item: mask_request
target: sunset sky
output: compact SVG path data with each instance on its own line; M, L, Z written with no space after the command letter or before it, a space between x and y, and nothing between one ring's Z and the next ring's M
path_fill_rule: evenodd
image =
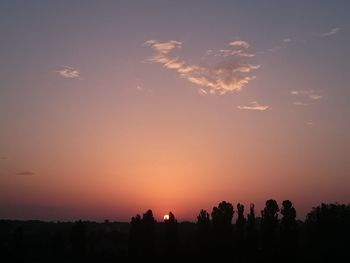
M19 219L70 220L80 219L129 221L132 216L151 208L159 221L170 210L181 220L194 220L202 207L209 211L221 200L248 205L255 202L258 215L267 199L274 198L280 203L289 198L294 204L301 220L312 207L324 202L350 202L350 15L350 1L109 1L24 1L2 0L0 7L0 218Z

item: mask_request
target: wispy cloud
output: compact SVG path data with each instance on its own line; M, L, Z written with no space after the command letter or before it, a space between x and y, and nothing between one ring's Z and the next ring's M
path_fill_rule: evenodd
M17 172L16 175L25 175L23 176L30 175L35 175L35 173L30 171L20 171L22 172Z
M152 89L142 86L144 85L138 84L135 86L134 87L134 88L137 92L142 93L152 93Z
M318 94L309 94L309 98L312 100L318 100L322 98L322 96Z
M7 160L9 158L5 156L1 156L0 159L1 160Z
M258 51L257 54L261 54L274 53L283 49L287 48L291 42L295 43L296 44L304 44L312 40L311 37L329 37L336 34L340 32L340 27L335 27L331 29L330 30L323 33L315 33L304 36L304 38L290 37L286 37L282 39L281 38L281 43L276 43L271 47L265 50Z
M290 38L284 38L283 41L284 43L288 43L292 41L292 39Z
M208 92L205 90L201 88L198 90L198 93L203 96L208 95Z
M212 55L218 57L220 56L225 57L233 56L244 57L254 57L255 55L255 54L238 49L234 50L230 49L221 49L217 51L212 50L208 50L206 51L206 55Z
M298 96L302 97L307 98L310 100L320 100L323 96L321 95L317 92L313 90L294 90L290 92L292 94L290 95Z
M277 45L276 46L272 46L274 47L268 49L267 51L273 53L279 51L282 47Z
M286 48L292 41L296 41L294 39L287 37L289 38L285 38L281 40L281 42L269 48L265 51L259 51L258 53L264 54L271 53L276 53L276 52L281 50L282 49Z
M295 105L302 106L307 106L308 104L304 102L298 101L296 101L292 103Z
M250 73L260 67L260 65L254 65L248 62L248 58L253 57L253 54L239 48L247 49L250 45L246 42L240 40L229 43L230 48L217 51L209 50L205 53L210 56L213 55L214 59L207 57L206 63L198 64L191 64L180 58L172 55L172 51L182 47L182 42L171 40L167 42L160 42L156 40L150 40L143 43L148 46L149 46L154 50L155 54L147 60L150 61L148 62L162 64L164 68L176 71L180 77L200 87L201 91L200 92L201 95L218 93L223 94L234 91L239 91L248 84L252 80L256 77Z
M331 29L331 30L321 34L320 36L323 37L327 37L337 34L340 30L340 28L338 27L334 28Z
M315 91L315 90L292 90L294 91L290 91L290 94L298 99L292 103L297 106L305 106L309 105L312 101L316 101L322 99L323 96L319 94L320 93Z
M76 78L80 78L80 71L78 69L68 66L62 66L62 67L54 72L58 73L61 76L65 78L73 79Z
M150 46L154 49L160 53L164 54L168 54L169 52L175 48L181 48L182 44L182 42L171 40L167 42L159 42L156 40L149 40L145 42L145 44Z
M234 46L241 47L246 49L250 47L249 43L245 41L239 40L235 40L237 41L233 41L229 43L230 46Z
M245 110L249 110L264 111L270 109L270 106L268 105L264 105L257 103L259 102L254 101L250 102L248 105L238 106L237 107L238 109Z

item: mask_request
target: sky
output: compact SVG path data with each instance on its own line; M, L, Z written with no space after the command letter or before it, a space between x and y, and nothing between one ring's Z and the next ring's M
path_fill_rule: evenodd
M350 203L350 91L349 87L350 23L350 2L346 1L74 1L30 1L2 0L0 6L0 218L54 220L112 220L129 221L131 217L151 208L158 220L171 210L179 220L195 220L201 207L209 211L223 199L234 204L243 203L248 208L250 203L255 203L257 215L268 198L276 199L280 205L285 198L292 201L301 220L314 207L323 202Z

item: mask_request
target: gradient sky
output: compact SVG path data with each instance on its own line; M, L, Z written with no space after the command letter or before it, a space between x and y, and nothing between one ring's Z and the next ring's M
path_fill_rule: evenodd
M248 205L254 201L258 214L266 199L273 198L280 203L285 199L292 199L301 219L314 206L324 202L350 202L350 91L349 82L350 28L350 1L31 1L3 1L0 6L0 218L59 220L87 219L94 220L112 219L128 221L132 216L151 207L158 219L170 210L181 220L194 220L201 207L209 210L221 200Z

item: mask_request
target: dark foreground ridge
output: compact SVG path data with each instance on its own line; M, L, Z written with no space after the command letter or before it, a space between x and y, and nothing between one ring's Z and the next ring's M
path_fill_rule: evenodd
M332 204L324 204L312 209L304 222L296 220L296 210L289 200L282 201L281 208L275 200L269 199L266 203L258 218L255 213L254 205L250 205L248 213L245 217L245 207L238 203L235 209L231 203L223 201L213 208L211 214L204 210L200 211L196 223L184 222L178 223L173 213L169 212L169 219L159 223L154 218L151 210L146 211L142 216L138 215L132 218L130 223L107 222L101 223L80 221L73 223L26 221L0 220L0 262L145 262L251 262L350 262L350 205Z

